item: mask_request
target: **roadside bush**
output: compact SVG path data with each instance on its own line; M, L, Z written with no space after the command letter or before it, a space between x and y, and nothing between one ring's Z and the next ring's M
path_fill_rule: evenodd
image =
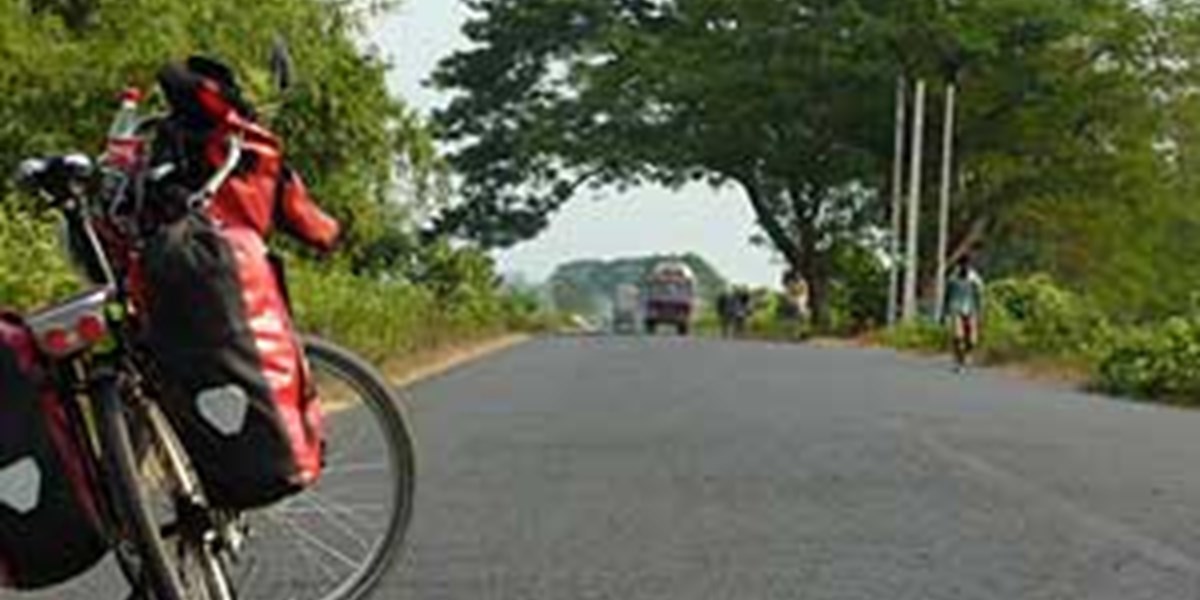
M806 321L800 318L788 318L787 313L786 300L781 294L767 290L756 290L752 303L754 308L747 323L747 334L755 338L776 341L798 341L810 337L811 329Z
M1185 317L1173 318L1157 326L1129 329L1114 345L1097 370L1095 385L1099 390L1113 394L1146 399L1158 399L1193 405L1200 404L1200 313Z
M1049 276L1038 275L1026 278L1004 280L988 287L984 333L989 357L1000 362L1038 357L1075 357L1092 360L1097 360L1105 355L1111 345L1114 333L1111 325L1102 312L1084 298L1059 286Z
M901 324L882 332L878 338L880 342L887 346L903 350L926 352L939 352L949 348L950 341L947 329L927 321L918 321L913 323Z
M301 261L292 261L289 279L298 325L302 330L330 338L348 346L376 361L403 357L414 353L481 338L501 332L518 320L504 310L500 298L491 287L469 290L455 288L454 296L461 304L448 303L447 299L428 287L395 278L357 276L331 265L318 265Z
M886 321L888 270L872 250L856 244L843 244L834 254L834 276L829 289L828 307L829 313L828 333L836 335L855 335L875 328Z
M535 291L515 289L508 289L501 293L500 297L501 313L501 320L506 330L534 333L545 333L565 328L569 322L564 315L549 308L539 297Z

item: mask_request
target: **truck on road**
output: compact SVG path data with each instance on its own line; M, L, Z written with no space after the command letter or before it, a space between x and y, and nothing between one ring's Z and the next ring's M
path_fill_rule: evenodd
M672 326L680 335L689 335L691 328L691 323L696 301L696 279L694 273L685 263L677 261L664 261L654 266L647 275L644 282L645 298L643 310L643 325L648 334L654 334L662 324Z

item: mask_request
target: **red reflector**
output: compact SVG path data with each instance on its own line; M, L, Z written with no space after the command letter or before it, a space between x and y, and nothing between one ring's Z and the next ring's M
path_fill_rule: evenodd
M43 339L43 343L48 352L52 354L59 354L64 353L70 350L72 343L72 334L66 330L60 329L52 329L44 334Z
M95 315L85 315L79 319L76 328L79 335L86 343L91 344L97 343L103 339L107 332L107 328L103 319Z

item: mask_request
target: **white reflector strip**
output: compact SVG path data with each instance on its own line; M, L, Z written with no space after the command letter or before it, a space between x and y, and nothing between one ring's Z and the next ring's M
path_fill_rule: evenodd
M197 397L196 402L199 415L219 432L227 437L233 437L242 432L248 412L250 400L242 387L232 385L203 391Z
M40 502L42 475L37 463L31 456L20 460L0 470L0 503L11 508L21 515L25 515L36 509Z

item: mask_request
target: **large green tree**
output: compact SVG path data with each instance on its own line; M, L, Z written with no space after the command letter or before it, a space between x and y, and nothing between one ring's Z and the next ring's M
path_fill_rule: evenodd
M417 204L435 200L442 169L430 136L414 114L399 100L389 95L385 81L387 64L359 49L357 40L363 18L382 3L311 0L121 0L14 0L0 3L0 137L0 173L11 173L19 160L30 155L78 150L98 152L120 88L131 83L152 90L156 71L167 61L196 53L212 54L232 64L271 125L287 141L290 158L307 178L318 199L350 227L349 250L359 264L371 264L373 249L406 225L406 214ZM271 85L268 57L276 38L287 40L297 67L294 86L282 95ZM152 108L162 108L161 99L151 97ZM0 182L1 195L8 182Z
M451 145L465 201L442 217L442 229L503 246L537 234L551 213L584 185L633 184L649 181L673 185L692 180L735 183L745 192L767 239L811 284L816 318L822 320L836 247L860 243L866 230L884 223L891 147L893 89L898 75L959 84L963 90L954 249L958 254L987 240L1000 252L1022 241L1020 215L1030 201L1052 210L1059 203L1127 201L1161 175L1162 108L1154 77L1168 51L1153 44L1163 22L1162 16L1129 0L674 0L472 0L475 16L464 29L474 45L445 59L433 81L457 95L438 119L441 133ZM934 180L936 161L930 160L928 181ZM931 134L927 156L936 157Z

